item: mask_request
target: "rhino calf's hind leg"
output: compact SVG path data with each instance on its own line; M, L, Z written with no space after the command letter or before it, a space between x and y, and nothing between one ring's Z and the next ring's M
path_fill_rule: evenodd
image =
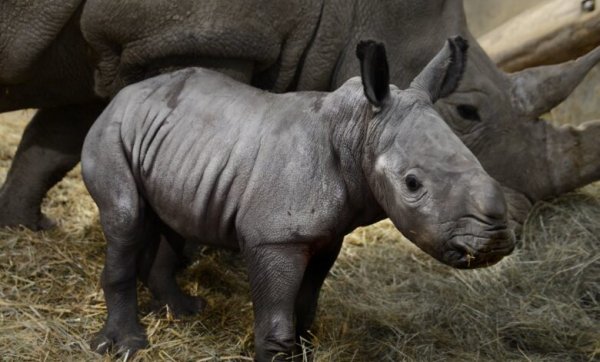
M48 190L79 162L82 145L86 134L96 118L102 112L103 105L95 104L43 109L39 110L26 128L5 181L0 190L0 227L21 225L34 230L46 229L51 227L55 224L42 214L40 208L42 201Z
M206 305L206 301L202 297L189 295L182 291L176 280L176 272L181 269L187 264L183 254L183 249L185 241L178 235L171 231L166 231L164 235L158 241L156 254L152 263L147 273L147 277L144 282L150 289L155 299L154 302L156 306L160 308L166 305L172 312L176 316L184 316L197 314L203 311Z
M118 208L104 208L101 212L102 223L107 242L106 259L101 282L104 291L108 313L108 318L102 330L96 334L91 343L92 350L102 354L113 349L120 355L133 355L136 351L147 347L148 343L145 332L138 319L137 296L136 285L137 277L136 273L140 250L145 241L140 237L145 234L144 227L143 213L133 208L126 210L121 203Z
M101 284L104 291L108 315L107 321L101 331L95 335L90 345L92 350L102 354L114 349L119 355L131 356L138 350L147 347L148 343L145 332L138 319L137 296L136 286L139 266L143 262L142 251L147 244L152 242L152 235L156 227L152 211L147 208L143 199L140 195L126 159L122 153L121 144L109 141L103 144L102 139L108 132L102 132L110 128L103 125L92 129L86 141L86 147L82 155L82 170L84 181L100 212L100 219L107 243L105 265L102 275Z
M133 355L136 351L147 347L148 343L145 332L138 319L137 296L136 286L137 276L137 265L144 240L141 236L145 235L144 226L143 211L132 209L126 210L121 203L117 208L104 208L101 212L102 223L107 243L105 266L102 275L101 284L104 291L108 313L108 318L102 330L96 334L91 343L91 349L102 354L114 348L119 355Z
M154 298L152 302L153 308L158 310L166 306L177 316L182 316L198 314L204 309L206 303L203 298L188 295L183 292L176 281L176 272L186 266L188 260L183 255L184 239L167 229L154 213L149 212L147 216L147 228L145 229L144 246L138 265L138 276L142 283L149 288Z

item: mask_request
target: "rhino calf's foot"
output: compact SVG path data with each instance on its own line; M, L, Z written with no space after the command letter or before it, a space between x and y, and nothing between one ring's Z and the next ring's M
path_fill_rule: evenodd
M206 300L199 296L193 296L180 292L174 295L170 295L153 301L153 310L160 310L166 306L176 317L181 317L197 315L204 311L207 304Z
M139 350L147 348L149 344L143 328L139 324L132 326L115 326L113 328L106 326L99 332L95 335L90 343L90 347L95 353L104 354L114 352L117 356L127 358L132 356Z

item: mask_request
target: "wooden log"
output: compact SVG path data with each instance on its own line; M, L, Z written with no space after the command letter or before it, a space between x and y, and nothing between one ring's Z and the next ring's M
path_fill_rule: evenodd
M572 59L584 54L600 44L600 0L596 5L595 9L591 11L585 11L580 0L552 0L534 7L511 19L478 39L482 47L499 66L507 71L516 71L532 66L558 63Z

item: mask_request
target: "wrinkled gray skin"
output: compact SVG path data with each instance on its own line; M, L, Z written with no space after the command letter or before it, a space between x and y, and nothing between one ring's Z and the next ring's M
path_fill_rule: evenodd
M256 356L258 361L287 360L300 337L305 337L314 317L319 291L327 272L337 257L344 236L358 226L370 224L389 216L396 226L420 248L444 263L464 269L491 265L512 251L515 239L507 224L506 206L500 185L486 173L476 158L452 132L433 107L433 101L455 90L464 69L466 45L462 39L452 39L406 90L390 89L384 46L371 42L361 44L362 82L358 77L349 80L333 93L303 92L278 95L257 90L222 74L201 68L191 68L149 79L121 91L94 125L86 138L81 159L85 184L99 207L102 226L107 240L107 256L102 282L108 309L108 322L92 343L92 349L102 353L113 347L126 356L147 345L145 334L137 319L136 278L148 284L158 299L171 300L175 306L190 303L200 310L205 303L182 294L175 281L147 270L146 255L157 253L159 234L163 233L175 251L183 249L184 241L240 250L247 262L254 310Z
M79 18L82 8L80 0L51 0L37 1L1 0L0 5L0 112L29 108L40 108L26 129L6 179L0 190L0 226L22 225L35 230L50 228L54 223L41 213L40 204L49 189L79 162L81 149L87 131L106 104L95 96L93 89L93 67L88 58L86 44L80 31Z
M197 1L131 0L46 1L30 2L4 0L0 7L0 111L32 107L42 108L26 131L4 186L0 191L0 225L22 224L34 229L48 226L38 207L46 191L76 163L84 134L103 106L92 94L92 64L97 64L95 88L101 96L111 96L125 85L165 71L185 66L202 66L220 70L240 80L278 92L289 90L332 90L360 72L352 57L358 39L373 38L386 42L393 69L391 82L404 88L430 60L449 34L460 34L472 44L464 80L456 93L437 102L436 107L454 131L475 154L486 170L504 186L514 227L522 223L533 202L569 191L600 178L600 122L594 121L578 128L568 127L557 128L539 119L540 115L562 101L600 58L600 48L577 61L556 66L536 68L510 75L499 70L476 43L467 28L461 0L305 0L299 1L263 0ZM81 28L92 50L87 50L79 26L81 9Z

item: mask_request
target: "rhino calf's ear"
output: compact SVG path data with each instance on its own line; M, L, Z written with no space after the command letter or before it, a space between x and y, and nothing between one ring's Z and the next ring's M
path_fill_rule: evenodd
M415 79L412 83L411 87L423 90L429 94L434 104L438 99L446 97L456 90L461 80L466 67L468 43L464 38L457 36L452 38L448 39L441 51L437 54Z
M358 42L356 52L357 56L360 61L361 74L364 91L367 98L372 105L379 108L390 95L389 76L389 70L385 46L381 43L376 42L372 40Z

